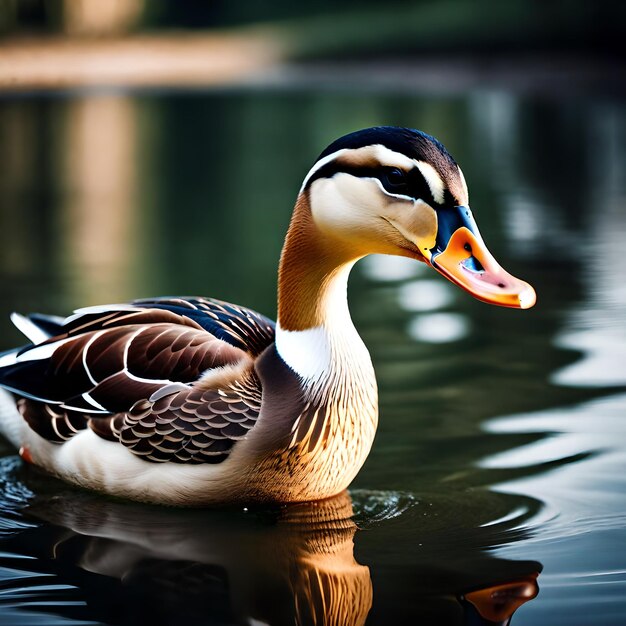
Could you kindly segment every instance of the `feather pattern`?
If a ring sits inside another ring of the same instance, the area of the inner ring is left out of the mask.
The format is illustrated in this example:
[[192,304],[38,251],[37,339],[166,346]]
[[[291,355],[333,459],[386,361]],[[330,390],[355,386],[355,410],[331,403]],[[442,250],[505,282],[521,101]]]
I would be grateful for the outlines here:
[[43,438],[55,443],[62,443],[69,440],[76,434],[87,427],[89,418],[84,414],[57,407],[59,406],[24,398],[20,398],[17,403],[18,410],[30,427]]
[[252,310],[219,300],[199,297],[195,298],[164,298],[137,300],[136,304],[169,311],[185,316],[193,320],[206,330],[222,340],[248,352],[253,356],[257,356],[270,344],[274,341],[275,325],[272,320]]
[[[273,342],[274,324],[256,312],[215,300],[199,298],[164,298],[138,301],[131,304],[86,308],[61,321],[35,316],[26,324],[20,316],[22,326],[29,328],[45,324],[46,330],[55,329],[58,334],[4,356],[0,374],[0,383],[19,396],[18,409],[31,429],[49,442],[62,443],[88,427],[102,438],[118,442],[148,461],[186,463],[219,463],[225,459],[237,441],[243,439],[256,422],[261,404],[260,382],[252,370],[252,358]],[[235,368],[238,376],[228,377],[228,368]]]
[[225,460],[234,444],[245,437],[250,429],[254,427],[260,411],[261,397],[258,379],[251,373],[246,380],[236,382],[224,388],[206,390],[200,389],[179,390],[152,400],[146,400],[136,403],[128,413],[116,416],[109,421],[112,436],[147,460],[158,462],[196,463],[218,463]]

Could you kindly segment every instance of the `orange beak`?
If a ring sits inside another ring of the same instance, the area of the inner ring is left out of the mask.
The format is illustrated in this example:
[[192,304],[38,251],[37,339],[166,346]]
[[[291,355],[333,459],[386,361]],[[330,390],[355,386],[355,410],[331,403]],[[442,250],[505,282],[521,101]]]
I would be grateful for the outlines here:
[[451,209],[445,208],[438,210],[438,229],[435,247],[431,249],[429,262],[434,269],[478,299],[488,303],[508,307],[526,309],[532,307],[536,301],[535,291],[529,284],[511,275],[502,268],[488,250],[481,237],[478,228],[468,207],[457,206]]

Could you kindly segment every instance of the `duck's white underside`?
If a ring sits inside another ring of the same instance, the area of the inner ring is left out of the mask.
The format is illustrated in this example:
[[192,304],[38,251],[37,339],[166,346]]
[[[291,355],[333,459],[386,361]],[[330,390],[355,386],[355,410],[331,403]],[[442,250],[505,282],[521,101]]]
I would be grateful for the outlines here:
[[0,431],[16,448],[20,447],[27,427],[26,423],[17,409],[13,398],[5,389],[0,388]]

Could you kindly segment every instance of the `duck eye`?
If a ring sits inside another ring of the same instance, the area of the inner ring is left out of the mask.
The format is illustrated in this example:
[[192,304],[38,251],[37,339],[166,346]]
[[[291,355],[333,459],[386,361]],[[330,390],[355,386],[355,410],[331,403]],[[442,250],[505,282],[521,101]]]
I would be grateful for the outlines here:
[[406,181],[406,177],[403,171],[395,167],[391,167],[386,172],[387,176],[387,180],[393,185],[403,185]]
[[387,183],[392,187],[398,187],[406,185],[406,176],[404,172],[398,168],[390,168],[385,170],[385,178]]

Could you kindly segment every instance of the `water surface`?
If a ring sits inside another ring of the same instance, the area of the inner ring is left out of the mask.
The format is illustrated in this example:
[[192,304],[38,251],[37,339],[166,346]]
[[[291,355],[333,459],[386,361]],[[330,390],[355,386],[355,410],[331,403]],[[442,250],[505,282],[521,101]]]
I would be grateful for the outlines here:
[[345,88],[248,87],[192,93],[102,93],[21,97],[0,102],[0,348],[22,341],[7,319],[11,310],[65,313],[79,306],[164,294],[199,294],[235,301],[274,317],[277,261],[295,194],[314,157],[337,135],[374,124],[418,126],[441,139],[461,164],[469,184],[472,207],[487,243],[505,267],[537,287],[538,306],[522,313],[478,303],[420,264],[373,256],[357,265],[350,283],[353,318],[371,352],[380,386],[380,427],[371,455],[349,492],[319,504],[212,511],[185,511],[127,503],[74,489],[23,465],[7,444],[0,442],[0,616],[2,624],[487,624],[512,622],[516,624],[616,625],[626,623],[626,265],[622,257],[626,231],[626,113],[622,102],[595,98],[525,95],[483,88],[446,96],[402,90],[379,93],[358,85]]

